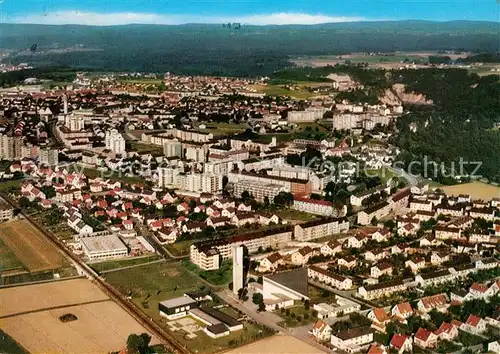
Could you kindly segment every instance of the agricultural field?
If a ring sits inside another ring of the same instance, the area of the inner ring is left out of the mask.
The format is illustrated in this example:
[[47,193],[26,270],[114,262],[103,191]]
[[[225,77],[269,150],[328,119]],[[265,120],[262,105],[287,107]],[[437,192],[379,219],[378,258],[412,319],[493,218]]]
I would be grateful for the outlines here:
[[105,274],[106,281],[127,296],[131,296],[134,303],[152,318],[160,319],[158,312],[158,303],[161,301],[181,296],[188,291],[197,290],[201,284],[200,280],[190,273],[178,263],[171,263],[161,262],[123,270],[119,270]]
[[[2,309],[0,328],[28,351],[33,353],[50,352],[66,353],[85,352],[92,353],[119,351],[124,347],[129,333],[141,333],[146,331],[142,326],[118,305],[112,301],[98,288],[86,279],[77,279],[17,287],[13,287],[0,290],[0,305]],[[60,321],[60,316],[71,314],[77,318],[67,322]],[[154,337],[152,344],[159,342]]]
[[22,269],[24,265],[11,250],[7,247],[2,239],[0,239],[0,269],[3,271],[14,269]]
[[0,239],[12,252],[17,258],[30,272],[34,272],[60,268],[66,264],[64,256],[58,251],[56,247],[47,240],[40,230],[34,227],[31,223],[26,220],[18,220],[4,223],[0,229]]
[[498,187],[484,183],[476,181],[474,182],[450,186],[446,186],[440,187],[446,194],[456,196],[460,194],[466,194],[470,195],[474,199],[478,199],[489,200],[493,198],[500,198],[500,187]]
[[249,127],[245,124],[235,123],[206,123],[206,129],[200,130],[202,132],[211,133],[215,136],[225,135],[230,134],[235,134],[244,132]]
[[[302,99],[300,100],[310,99],[311,97],[318,96],[319,94],[306,90],[305,86],[299,85],[299,90],[290,90],[286,88],[281,85],[267,84],[269,85],[254,85],[253,88],[259,92],[261,92],[271,96],[289,96],[296,99]],[[312,87],[316,84],[314,83],[307,83],[307,86]],[[323,86],[329,83],[322,83]]]

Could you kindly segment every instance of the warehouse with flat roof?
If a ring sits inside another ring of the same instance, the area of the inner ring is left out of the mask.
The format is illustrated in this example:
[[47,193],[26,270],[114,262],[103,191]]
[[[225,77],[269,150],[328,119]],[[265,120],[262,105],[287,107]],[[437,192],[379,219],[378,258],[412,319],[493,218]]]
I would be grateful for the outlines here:
[[113,234],[108,235],[94,236],[81,237],[80,241],[83,250],[88,259],[93,260],[98,260],[116,258],[124,257],[128,255],[128,250],[126,246],[117,235]]

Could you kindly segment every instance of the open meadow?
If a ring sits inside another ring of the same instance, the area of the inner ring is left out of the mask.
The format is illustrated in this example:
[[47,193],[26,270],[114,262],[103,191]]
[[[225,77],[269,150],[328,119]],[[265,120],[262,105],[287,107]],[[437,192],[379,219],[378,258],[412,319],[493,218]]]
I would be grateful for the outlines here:
[[159,319],[158,308],[158,302],[176,297],[182,296],[186,292],[198,289],[201,284],[200,280],[186,270],[185,268],[178,264],[161,262],[112,272],[105,274],[106,281],[125,295],[132,297],[132,301],[140,308],[151,317]]
[[[146,331],[142,326],[118,305],[112,301],[98,288],[88,280],[84,278],[0,289],[0,328],[31,353],[104,353],[121,350],[125,346],[128,335],[132,333],[141,333]],[[71,314],[77,318],[66,322],[61,321],[60,316]],[[153,344],[159,342],[154,338]]]
[[447,186],[439,187],[441,189],[448,195],[453,196],[451,195],[457,196],[460,194],[466,194],[471,195],[472,199],[476,199],[489,200],[493,198],[500,198],[500,187],[498,187],[484,183],[476,181],[468,183],[455,185],[451,186]]
[[57,249],[54,245],[49,242],[41,232],[26,220],[16,220],[3,223],[0,229],[0,239],[25,267],[32,272],[60,268],[66,263],[63,255]]

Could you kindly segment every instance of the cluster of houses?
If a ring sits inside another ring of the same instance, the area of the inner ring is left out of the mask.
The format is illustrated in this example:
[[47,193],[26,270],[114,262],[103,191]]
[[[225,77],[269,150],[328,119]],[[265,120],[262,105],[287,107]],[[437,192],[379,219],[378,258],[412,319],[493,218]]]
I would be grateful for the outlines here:
[[[365,350],[369,353],[389,353],[395,351],[399,353],[412,352],[415,346],[426,349],[436,348],[441,341],[455,341],[462,331],[481,336],[485,334],[489,325],[500,329],[500,321],[494,315],[483,317],[471,313],[464,322],[454,319],[449,322],[444,321],[433,331],[420,327],[412,335],[396,333],[390,338],[389,345],[385,345],[375,342],[373,336],[376,332],[385,333],[387,323],[396,322],[405,325],[410,317],[415,316],[420,317],[426,320],[431,320],[430,314],[433,310],[445,313],[449,306],[460,304],[464,299],[452,295],[450,300],[446,294],[442,293],[420,298],[413,307],[408,301],[400,303],[387,310],[383,308],[373,308],[363,314],[373,323],[369,326],[356,328],[334,333],[332,327],[336,320],[328,317],[342,316],[354,312],[360,312],[360,305],[345,298],[343,306],[322,304],[314,305],[314,309],[318,311],[318,319],[313,326],[310,332],[319,342],[328,343],[337,348],[352,353]],[[486,299],[499,294],[499,282],[495,281],[490,284],[474,284],[469,291],[467,300],[476,299]],[[495,347],[494,341],[490,346]],[[336,306],[340,311],[335,311]]]

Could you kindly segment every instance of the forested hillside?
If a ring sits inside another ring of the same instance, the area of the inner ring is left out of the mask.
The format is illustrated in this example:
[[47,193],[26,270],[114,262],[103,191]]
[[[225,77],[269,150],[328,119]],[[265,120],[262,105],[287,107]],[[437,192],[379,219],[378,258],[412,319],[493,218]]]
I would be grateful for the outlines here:
[[[290,65],[289,56],[336,54],[364,51],[369,52],[461,50],[482,52],[498,50],[498,24],[491,22],[470,22],[466,21],[444,22],[414,21],[394,21],[390,22],[372,22],[338,23],[308,26],[243,26],[239,29],[225,28],[220,25],[184,25],[180,26],[136,25],[101,27],[66,25],[57,26],[0,24],[0,48],[18,51],[10,60],[15,63],[29,62],[38,66],[45,65],[69,66],[113,70],[124,70],[158,72],[168,71],[183,74],[211,74],[237,76],[249,76],[268,75],[279,69]],[[74,46],[88,51],[46,52],[52,48],[65,48]],[[30,53],[28,49],[37,43],[37,53]]]

